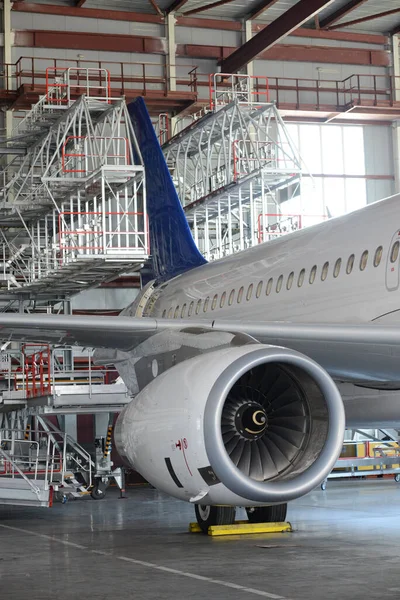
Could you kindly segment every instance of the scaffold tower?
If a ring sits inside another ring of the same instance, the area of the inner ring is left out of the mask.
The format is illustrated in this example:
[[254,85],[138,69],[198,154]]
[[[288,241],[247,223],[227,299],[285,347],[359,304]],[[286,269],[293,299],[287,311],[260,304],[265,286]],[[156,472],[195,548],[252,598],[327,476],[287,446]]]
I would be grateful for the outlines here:
[[198,247],[210,261],[254,245],[267,238],[268,230],[280,222],[281,202],[300,194],[300,185],[303,169],[301,158],[274,103],[269,100],[268,80],[264,78],[254,78],[247,75],[227,75],[219,73],[210,76],[210,105],[199,118],[195,119],[163,146],[164,154]]
[[144,167],[124,98],[111,98],[108,70],[74,67],[55,72],[50,68],[47,73],[47,92],[13,130],[12,137],[4,142],[2,150],[6,161],[1,172],[0,213],[0,233],[2,245],[2,260],[0,282],[7,293],[26,293],[43,297],[59,294],[71,294],[114,278],[123,271],[137,270],[149,256]]

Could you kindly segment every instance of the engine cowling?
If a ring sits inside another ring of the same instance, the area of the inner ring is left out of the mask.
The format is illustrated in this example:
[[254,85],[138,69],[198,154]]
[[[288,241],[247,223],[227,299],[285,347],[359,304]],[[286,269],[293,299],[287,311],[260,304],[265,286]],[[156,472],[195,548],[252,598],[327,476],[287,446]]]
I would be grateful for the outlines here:
[[177,498],[204,504],[221,504],[253,506],[287,502],[305,494],[323,481],[331,470],[341,451],[345,424],[342,400],[336,385],[322,367],[304,355],[285,348],[254,344],[234,348],[230,347],[192,358],[173,367],[153,380],[121,413],[116,424],[115,439],[119,453],[154,486]]

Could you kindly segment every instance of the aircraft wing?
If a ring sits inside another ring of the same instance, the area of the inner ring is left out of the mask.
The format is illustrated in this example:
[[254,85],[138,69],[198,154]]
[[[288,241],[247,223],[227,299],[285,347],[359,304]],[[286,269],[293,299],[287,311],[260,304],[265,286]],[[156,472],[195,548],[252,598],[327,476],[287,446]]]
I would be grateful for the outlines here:
[[208,328],[216,331],[248,334],[263,343],[285,346],[300,351],[317,361],[336,379],[361,384],[379,382],[385,382],[389,387],[400,388],[400,326],[393,325],[389,327],[372,324],[353,325],[345,324],[302,324],[287,322],[254,322],[223,320],[165,319],[114,317],[2,314],[0,318],[0,340],[9,340],[116,349],[127,351],[134,348],[156,333],[167,330],[178,332],[184,330],[188,333],[199,328]]

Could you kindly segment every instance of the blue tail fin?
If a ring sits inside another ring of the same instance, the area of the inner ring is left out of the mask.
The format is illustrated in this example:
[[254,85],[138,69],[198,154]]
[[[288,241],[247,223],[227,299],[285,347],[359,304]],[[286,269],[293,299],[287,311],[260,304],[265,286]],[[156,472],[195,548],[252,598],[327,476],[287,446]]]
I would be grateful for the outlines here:
[[161,149],[159,144],[143,98],[139,97],[127,106],[143,159],[146,171],[147,209],[149,219],[150,239],[150,248],[153,259],[153,268],[156,279],[166,280],[193,268],[207,263],[195,244]]

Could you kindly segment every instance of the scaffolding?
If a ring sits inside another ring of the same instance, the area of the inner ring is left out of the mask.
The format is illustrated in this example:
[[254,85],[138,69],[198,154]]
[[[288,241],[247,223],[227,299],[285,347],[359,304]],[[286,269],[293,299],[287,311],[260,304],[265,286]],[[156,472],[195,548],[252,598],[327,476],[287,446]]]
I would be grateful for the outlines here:
[[218,73],[210,76],[209,97],[210,106],[200,118],[192,120],[190,124],[163,146],[164,154],[196,243],[207,259],[212,260],[252,246],[260,242],[260,215],[264,216],[262,222],[264,229],[280,221],[281,205],[283,201],[299,195],[303,166],[297,150],[274,103],[270,101],[268,79]]
[[[80,351],[73,347],[52,348],[47,344],[36,344],[28,343],[17,349],[8,348],[0,352],[0,503],[29,505],[51,506],[53,495],[64,502],[69,497],[78,498],[88,493],[97,498],[104,496],[109,481],[112,477],[119,487],[123,488],[123,472],[120,467],[115,468],[111,458],[113,425],[116,416],[131,399],[126,387],[120,380],[116,368],[93,364],[93,355],[91,350]],[[90,445],[91,451],[77,443],[77,434],[71,435],[71,426],[79,414],[91,414],[101,425],[100,429],[96,427],[94,446]],[[69,433],[62,431],[66,426],[66,418],[70,424]]]
[[114,278],[123,271],[136,270],[148,259],[149,251],[144,167],[124,98],[110,98],[110,74],[106,69],[76,68],[59,68],[46,70],[46,92],[14,129],[5,146],[6,164],[1,172],[0,221],[2,244],[1,283],[8,293],[28,292],[38,296],[67,293],[71,294]]

